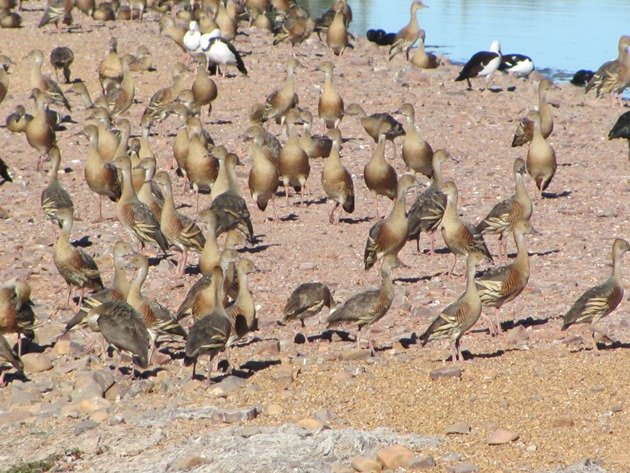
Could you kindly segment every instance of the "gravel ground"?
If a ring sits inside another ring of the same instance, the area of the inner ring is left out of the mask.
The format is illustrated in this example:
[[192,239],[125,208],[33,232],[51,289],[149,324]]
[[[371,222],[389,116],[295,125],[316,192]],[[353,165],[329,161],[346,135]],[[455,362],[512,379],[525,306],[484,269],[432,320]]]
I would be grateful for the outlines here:
[[[533,224],[542,234],[527,236],[532,275],[526,291],[503,311],[507,333],[492,339],[484,329],[475,330],[462,340],[467,357],[459,377],[431,380],[429,373],[446,366],[447,346],[436,342],[423,349],[411,342],[445,306],[464,290],[464,280],[444,277],[453,259],[443,250],[432,258],[407,244],[399,256],[409,267],[395,270],[395,299],[389,314],[373,328],[378,354],[368,359],[339,337],[315,337],[313,343],[295,343],[299,325],[277,326],[283,304],[294,287],[305,281],[326,281],[340,302],[365,287],[378,285],[377,271],[364,272],[362,258],[367,233],[374,221],[374,206],[361,174],[375,146],[354,117],[346,117],[340,126],[345,139],[341,157],[353,175],[357,197],[356,212],[330,227],[320,181],[322,161],[313,161],[305,206],[287,206],[278,198],[279,221],[266,220],[246,193],[247,174],[251,165],[243,135],[250,106],[261,101],[283,81],[285,62],[295,54],[304,66],[297,71],[296,89],[302,106],[315,112],[324,75],[314,70],[330,53],[316,37],[293,49],[286,45],[271,47],[270,34],[245,28],[234,43],[243,54],[250,75],[217,79],[220,94],[206,127],[215,140],[243,158],[239,176],[261,242],[243,251],[261,270],[251,275],[250,285],[259,309],[261,329],[254,340],[232,351],[240,382],[229,377],[223,389],[190,380],[190,371],[175,360],[146,373],[146,378],[134,383],[118,375],[104,387],[89,376],[101,370],[109,376],[110,360],[78,353],[88,334],[73,332],[68,350],[46,348],[43,357],[52,361],[53,370],[28,374],[28,383],[14,378],[0,393],[0,462],[8,466],[77,448],[84,453],[58,459],[57,471],[163,471],[192,466],[174,462],[202,457],[196,471],[344,471],[353,455],[373,455],[378,447],[399,443],[436,460],[434,471],[448,471],[462,463],[471,463],[483,472],[629,472],[629,301],[600,324],[616,342],[609,350],[592,351],[585,326],[560,333],[560,318],[583,290],[609,277],[610,249],[614,237],[630,238],[630,175],[626,142],[605,139],[620,111],[566,83],[549,94],[555,103],[555,130],[550,139],[560,163],[546,200],[534,199]],[[458,182],[461,215],[476,223],[494,204],[512,193],[512,159],[526,156],[526,149],[509,147],[518,119],[537,102],[537,81],[498,76],[494,82],[500,92],[464,92],[465,84],[452,82],[459,68],[446,65],[433,72],[414,71],[399,57],[388,63],[386,52],[360,38],[353,49],[335,60],[335,81],[346,103],[360,102],[368,112],[393,111],[405,102],[415,103],[419,131],[434,148],[447,148],[460,162],[445,165],[445,176]],[[49,177],[35,171],[36,153],[21,135],[13,135],[3,127],[0,131],[2,156],[12,169],[15,183],[0,187],[0,207],[9,214],[0,221],[0,284],[17,277],[28,279],[42,325],[38,331],[42,347],[74,313],[59,308],[65,301],[66,287],[51,261],[56,231],[39,209],[39,196]],[[170,83],[170,65],[184,57],[171,40],[161,37],[153,13],[145,22],[98,24],[77,14],[81,28],[71,34],[37,30],[42,4],[29,2],[21,30],[0,30],[1,49],[18,63],[11,69],[9,94],[0,107],[3,118],[19,103],[31,108],[28,61],[22,59],[32,47],[42,47],[46,56],[54,46],[69,45],[76,53],[73,76],[85,80],[94,97],[98,88],[96,69],[111,35],[118,36],[120,53],[133,52],[140,43],[148,46],[155,58],[156,72],[135,74],[137,101],[128,113],[137,135],[141,115],[153,92]],[[107,222],[95,223],[96,199],[82,180],[87,141],[76,135],[88,113],[72,96],[74,122],[57,136],[66,172],[59,177],[74,199],[76,219],[72,239],[87,238],[105,281],[112,275],[111,250],[116,239],[124,237],[110,201],[103,205]],[[151,268],[144,292],[175,311],[197,275],[176,276],[171,262]],[[158,413],[209,407],[257,413],[231,427],[211,416],[169,417],[159,424],[141,421]],[[177,123],[169,119],[162,127],[168,135],[151,137],[159,166],[168,170]],[[487,437],[499,427],[517,433],[517,441],[490,446]],[[175,184],[176,200],[192,217],[195,197]],[[319,447],[332,437],[344,445],[331,456],[323,455]],[[100,397],[81,399],[86,384],[101,386]],[[403,173],[399,142],[396,158],[387,145],[387,159]],[[324,326],[310,319],[305,333],[312,337],[321,334]],[[458,422],[468,426],[469,434],[446,434]],[[242,428],[258,429],[243,442]],[[288,435],[300,446],[294,449],[283,443]],[[495,255],[499,250],[496,240],[487,240]],[[352,442],[372,438],[369,448]],[[320,122],[314,132],[324,133]],[[533,197],[533,182],[526,180]],[[294,425],[306,421],[306,429]]]

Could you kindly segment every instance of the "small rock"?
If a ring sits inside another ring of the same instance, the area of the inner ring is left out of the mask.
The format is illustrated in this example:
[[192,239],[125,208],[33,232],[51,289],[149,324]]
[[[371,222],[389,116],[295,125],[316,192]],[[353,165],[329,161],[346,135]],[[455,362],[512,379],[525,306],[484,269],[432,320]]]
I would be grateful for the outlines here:
[[300,269],[303,270],[312,270],[317,269],[317,265],[315,263],[309,262],[305,262],[300,264]]
[[116,414],[110,418],[108,424],[111,426],[119,425],[121,424],[125,424],[125,417],[121,414]]
[[348,382],[352,381],[354,377],[349,373],[346,371],[341,371],[334,376],[334,379],[339,382]]
[[499,445],[504,444],[515,441],[519,438],[519,434],[515,432],[505,429],[499,428],[490,434],[488,441],[488,445]]
[[460,368],[452,366],[441,368],[431,371],[429,375],[431,380],[437,380],[441,378],[461,378],[462,372]]
[[369,350],[365,349],[360,349],[354,348],[356,349],[351,349],[343,351],[339,354],[339,358],[341,361],[358,360],[364,360],[370,358],[371,354]]
[[383,466],[384,468],[394,470],[398,468],[405,468],[414,455],[413,451],[406,447],[398,445],[393,445],[380,449],[377,453],[377,458]]
[[471,430],[471,426],[468,424],[464,422],[456,422],[448,427],[446,430],[446,434],[469,434]]
[[473,464],[469,463],[463,463],[456,465],[450,465],[446,467],[447,473],[478,473],[479,469]]
[[336,417],[335,413],[332,410],[324,408],[322,408],[317,410],[314,414],[314,418],[324,424],[330,422],[330,421],[335,419]]
[[31,386],[19,384],[11,387],[11,395],[9,401],[10,405],[15,406],[25,406],[37,403],[42,401],[42,394],[41,390],[36,387],[31,385]]
[[24,421],[32,416],[31,412],[20,410],[14,410],[1,414],[0,415],[0,425],[6,425],[24,422]]
[[53,349],[53,353],[60,356],[63,355],[68,355],[70,352],[70,340],[62,338],[57,341]]
[[344,370],[353,376],[357,376],[364,373],[366,371],[364,367],[355,365],[346,365],[348,366],[344,366]]
[[356,456],[351,459],[351,465],[354,470],[358,472],[381,472],[382,468],[381,464],[377,461],[373,459],[361,456]]
[[154,387],[154,381],[146,379],[148,380],[141,380],[134,382],[126,393],[121,397],[126,400],[134,398],[134,397],[148,393],[152,391]]
[[1,206],[0,207],[0,219],[8,219],[10,215],[9,211],[5,208]]
[[97,384],[102,388],[103,393],[113,386],[115,381],[111,371],[107,370],[99,370],[92,373],[92,377]]
[[523,325],[518,325],[513,329],[509,331],[507,339],[509,345],[519,345],[527,341],[529,337],[527,330]]
[[415,456],[410,460],[408,464],[408,468],[412,470],[427,470],[435,467],[436,463],[433,457],[429,455],[423,455],[421,456]]
[[577,335],[570,335],[564,340],[564,344],[567,345],[580,345],[584,343],[583,339],[581,336]]
[[535,444],[531,444],[526,447],[527,452],[535,452],[537,450],[537,446]]
[[239,432],[242,437],[244,438],[248,438],[261,433],[261,429],[259,427],[253,426],[244,426]]
[[71,394],[71,398],[73,402],[77,403],[87,399],[98,397],[103,397],[103,390],[101,386],[95,381],[91,380],[89,384],[84,385],[79,389],[75,389]]
[[76,423],[74,427],[75,435],[80,435],[85,432],[92,430],[93,430],[98,427],[98,423],[96,421],[89,419],[91,420],[83,420]]
[[330,473],[354,473],[356,470],[351,467],[350,466],[339,463],[334,463],[330,465]]
[[562,418],[558,418],[553,421],[553,426],[556,427],[573,427],[575,423],[570,417],[560,417]]
[[280,353],[280,344],[279,340],[269,340],[259,344],[259,348],[255,351],[257,355],[272,355]]
[[168,471],[187,471],[197,467],[205,463],[206,461],[204,458],[196,455],[193,455],[176,460],[169,468]]
[[455,452],[451,452],[446,454],[442,456],[442,460],[445,462],[450,462],[461,461],[463,458],[461,454]]
[[77,410],[80,412],[89,414],[102,409],[106,409],[110,407],[111,403],[107,400],[100,397],[95,397],[83,400],[76,405]]
[[324,424],[317,420],[318,419],[310,418],[306,418],[297,422],[297,425],[305,429],[313,432],[322,430],[324,428]]
[[282,406],[275,404],[271,404],[267,407],[266,411],[268,415],[280,415],[283,411],[284,413],[284,409]]
[[109,419],[110,417],[110,413],[105,409],[93,412],[90,416],[90,420],[99,423],[103,422]]
[[246,383],[245,379],[234,376],[228,376],[218,383],[210,387],[208,391],[211,394],[218,397],[226,397],[244,387]]
[[259,411],[257,407],[246,408],[233,410],[223,409],[218,409],[216,413],[212,417],[225,423],[235,423],[243,421],[247,421],[252,420],[257,417]]
[[41,353],[28,353],[21,356],[24,367],[24,371],[32,373],[37,373],[47,371],[53,368],[53,364],[49,357],[45,354]]

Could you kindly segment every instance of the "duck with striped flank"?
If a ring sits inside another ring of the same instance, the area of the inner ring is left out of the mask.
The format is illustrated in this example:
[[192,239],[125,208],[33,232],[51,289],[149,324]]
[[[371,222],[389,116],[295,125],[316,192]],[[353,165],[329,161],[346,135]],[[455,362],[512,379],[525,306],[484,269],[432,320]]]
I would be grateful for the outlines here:
[[570,326],[580,323],[590,323],[591,328],[604,317],[608,315],[616,309],[623,299],[624,291],[621,272],[621,260],[624,253],[630,251],[630,243],[623,239],[618,238],[614,240],[612,247],[612,273],[608,280],[602,284],[593,287],[584,292],[564,316],[563,324],[561,330],[567,330]]

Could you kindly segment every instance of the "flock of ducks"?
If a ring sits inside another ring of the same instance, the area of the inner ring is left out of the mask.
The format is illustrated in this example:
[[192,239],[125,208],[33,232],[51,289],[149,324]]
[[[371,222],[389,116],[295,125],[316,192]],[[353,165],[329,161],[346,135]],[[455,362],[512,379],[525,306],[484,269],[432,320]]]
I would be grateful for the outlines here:
[[[66,307],[70,307],[72,295],[78,288],[77,311],[60,336],[85,325],[118,351],[130,353],[138,366],[145,369],[159,357],[158,344],[182,339],[187,365],[205,355],[212,360],[258,328],[256,307],[247,276],[257,269],[254,262],[235,251],[245,242],[255,246],[258,238],[235,171],[241,159],[223,146],[216,146],[203,126],[220,91],[210,73],[225,75],[229,65],[247,76],[247,68],[233,43],[240,20],[247,17],[252,26],[274,31],[275,41],[298,45],[314,32],[325,37],[333,58],[351,47],[348,27],[353,15],[347,1],[339,0],[318,20],[290,0],[207,1],[187,4],[173,15],[171,2],[129,1],[130,17],[141,19],[149,6],[164,14],[159,21],[161,33],[175,42],[198,69],[189,88],[184,75],[186,64],[172,66],[172,84],[153,94],[141,118],[139,138],[131,137],[132,126],[124,114],[134,105],[136,73],[154,70],[151,53],[142,46],[136,55],[120,55],[115,37],[97,70],[101,94],[93,101],[85,82],[70,79],[74,53],[67,47],[54,48],[49,57],[53,70],[61,71],[68,90],[42,72],[45,55],[40,49],[29,52],[32,114],[21,104],[7,117],[6,126],[12,133],[23,133],[38,157],[38,171],[50,160],[49,183],[40,193],[43,215],[60,228],[50,257],[68,288]],[[438,231],[454,258],[448,274],[453,277],[459,256],[466,257],[466,290],[446,307],[419,338],[423,344],[442,338],[452,341],[452,361],[463,360],[460,339],[482,316],[491,335],[501,332],[500,308],[520,295],[529,281],[530,265],[524,236],[539,233],[529,223],[534,209],[524,179],[529,173],[542,199],[557,170],[555,151],[547,141],[553,130],[553,115],[546,96],[555,86],[547,79],[540,80],[538,107],[519,122],[512,146],[530,145],[525,158],[513,162],[514,193],[493,207],[476,226],[459,215],[457,185],[442,177],[441,165],[454,159],[446,149],[434,150],[416,129],[414,104],[405,103],[393,114],[403,118],[404,124],[388,113],[367,114],[359,104],[345,104],[335,86],[333,61],[323,61],[318,69],[324,76],[316,114],[327,130],[327,136],[312,135],[314,112],[299,108],[294,77],[302,64],[294,57],[287,62],[285,81],[251,110],[249,127],[244,132],[252,162],[247,183],[251,196],[262,213],[270,206],[277,221],[275,197],[281,186],[288,206],[292,190],[303,201],[313,158],[326,158],[321,175],[323,191],[333,204],[329,216],[330,224],[339,225],[339,212],[353,213],[356,204],[353,177],[342,163],[340,122],[355,117],[376,145],[363,171],[364,182],[373,196],[377,222],[369,229],[363,257],[366,271],[380,263],[381,286],[358,293],[338,306],[326,284],[311,282],[299,285],[287,300],[281,324],[312,317],[328,306],[327,328],[354,324],[358,329],[356,344],[361,346],[363,328],[367,330],[367,347],[375,351],[369,328],[387,314],[394,298],[392,271],[403,264],[397,256],[406,243],[428,233],[433,255]],[[66,93],[76,94],[90,113],[79,134],[87,139],[84,181],[98,199],[98,220],[103,221],[103,199],[114,202],[117,218],[132,237],[134,246],[120,235],[113,249],[114,277],[110,286],[104,283],[94,258],[71,242],[75,206],[58,175],[62,159],[57,137],[68,118],[50,108],[53,104],[73,111]],[[37,326],[28,281],[13,280],[0,289],[0,357],[21,371],[22,338],[35,339]],[[158,251],[158,258],[169,258],[173,250],[180,253],[174,272],[184,275],[191,252],[198,255],[199,276],[174,314],[141,291],[151,271],[146,246]],[[595,323],[613,311],[622,300],[621,258],[630,248],[628,241],[616,238],[612,248],[613,271],[608,281],[585,292],[564,316],[563,331],[575,323]],[[401,53],[417,67],[436,67],[435,57],[424,51],[425,32],[419,28],[417,13],[425,4],[418,0],[411,2],[409,24],[391,37],[370,33],[370,40],[390,45],[389,60]],[[630,82],[630,37],[620,38],[618,59],[603,65],[586,88],[619,95]],[[88,0],[58,3],[51,1],[40,24],[71,24],[74,6],[104,22],[95,12],[110,9],[120,16],[126,5],[103,2],[96,8]],[[159,168],[151,146],[151,128],[163,126],[170,116],[181,123],[172,145],[174,174]],[[501,65],[500,45],[495,41],[489,51],[474,55],[455,80],[490,77]],[[196,192],[196,218],[188,216],[178,209],[176,188]],[[384,156],[389,140],[397,156],[397,139],[403,139],[401,157],[409,173],[400,176]],[[489,235],[498,235],[500,264],[478,273],[480,263],[494,259],[484,239]],[[630,140],[630,117],[627,111],[609,135]],[[416,175],[426,176],[431,184],[406,208],[407,197],[418,186]],[[7,95],[9,62],[4,61],[0,71],[0,102]],[[521,75],[530,66],[515,54],[509,60]],[[275,122],[287,135],[284,145],[269,131]],[[387,215],[382,219],[379,198],[394,201]],[[508,239],[515,239],[516,258],[507,261]],[[0,160],[3,182],[12,182],[8,166]],[[210,194],[211,204],[200,210],[199,194]],[[17,351],[8,343],[3,334],[17,334]],[[131,281],[126,271],[136,270]]]

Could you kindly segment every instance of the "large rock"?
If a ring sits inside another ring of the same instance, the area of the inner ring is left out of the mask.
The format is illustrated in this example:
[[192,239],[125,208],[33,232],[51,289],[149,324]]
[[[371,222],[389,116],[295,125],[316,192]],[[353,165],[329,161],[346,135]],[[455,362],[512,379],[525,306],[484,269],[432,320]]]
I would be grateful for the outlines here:
[[196,455],[183,457],[177,460],[168,468],[168,471],[187,471],[197,467],[204,464],[206,461],[204,458]]
[[479,469],[473,464],[469,463],[462,463],[460,464],[447,466],[446,469],[447,473],[479,473]]
[[429,455],[422,455],[420,456],[415,456],[410,460],[408,465],[409,469],[414,470],[428,470],[433,468],[437,465],[433,457]]
[[377,453],[377,457],[384,468],[394,470],[398,468],[406,468],[414,455],[413,451],[406,447],[398,445],[392,445],[381,449]]
[[53,364],[50,358],[46,354],[42,353],[28,353],[21,356],[21,358],[24,366],[24,370],[29,373],[35,373],[44,372],[49,370],[53,368]]
[[371,354],[369,350],[365,349],[360,349],[356,348],[355,349],[351,349],[343,351],[339,354],[339,358],[341,361],[358,360],[364,360],[370,358]]
[[471,426],[468,424],[464,422],[456,422],[448,427],[446,431],[446,434],[469,434],[471,430]]
[[94,398],[85,399],[79,402],[76,406],[77,410],[83,413],[90,414],[100,410],[109,408],[112,404],[107,400],[100,397],[92,397]]
[[430,379],[434,381],[443,378],[461,378],[462,374],[461,369],[455,366],[448,366],[434,370],[429,373]]

